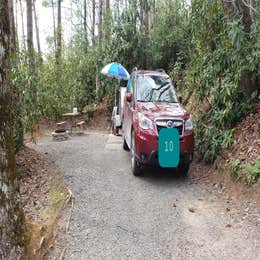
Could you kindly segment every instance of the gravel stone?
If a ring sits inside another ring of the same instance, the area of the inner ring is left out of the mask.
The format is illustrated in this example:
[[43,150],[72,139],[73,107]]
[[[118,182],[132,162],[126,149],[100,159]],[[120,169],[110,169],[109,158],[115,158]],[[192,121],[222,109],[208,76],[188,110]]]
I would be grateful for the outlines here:
[[[63,246],[66,247],[65,259],[121,259],[238,259],[260,259],[259,250],[259,241],[254,234],[248,235],[250,229],[244,224],[239,228],[225,228],[227,223],[231,223],[231,217],[226,213],[225,203],[214,197],[201,185],[181,176],[176,172],[154,169],[147,169],[143,177],[135,177],[131,174],[129,153],[123,150],[121,137],[114,137],[108,134],[90,133],[83,136],[75,136],[64,142],[54,142],[49,138],[41,139],[35,148],[48,153],[49,157],[64,175],[64,180],[73,193],[74,204],[69,231],[63,238]],[[192,207],[197,209],[192,215],[188,209]],[[177,207],[172,206],[176,203]]]

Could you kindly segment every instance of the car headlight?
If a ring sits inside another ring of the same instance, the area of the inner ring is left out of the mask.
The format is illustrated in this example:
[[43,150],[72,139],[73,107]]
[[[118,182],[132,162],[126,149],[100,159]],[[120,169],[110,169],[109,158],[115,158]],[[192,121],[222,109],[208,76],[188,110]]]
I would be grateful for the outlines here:
[[151,129],[151,130],[153,129],[153,125],[152,120],[151,120],[143,115],[143,114],[139,112],[138,115],[139,125],[142,129],[147,130]]
[[192,119],[190,117],[185,123],[185,131],[188,131],[193,129]]

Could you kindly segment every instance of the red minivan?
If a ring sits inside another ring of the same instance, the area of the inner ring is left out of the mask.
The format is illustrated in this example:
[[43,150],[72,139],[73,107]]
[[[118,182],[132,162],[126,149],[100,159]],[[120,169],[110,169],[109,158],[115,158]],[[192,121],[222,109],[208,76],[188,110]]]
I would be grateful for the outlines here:
[[158,155],[158,137],[159,131],[163,128],[177,128],[180,138],[180,161],[178,169],[185,174],[188,172],[190,164],[193,158],[194,148],[194,133],[191,116],[181,105],[181,97],[176,96],[176,92],[170,77],[163,71],[152,71],[134,70],[128,82],[127,89],[125,96],[123,112],[123,149],[131,151],[131,159],[132,173],[136,176],[141,174],[143,165],[159,166]]

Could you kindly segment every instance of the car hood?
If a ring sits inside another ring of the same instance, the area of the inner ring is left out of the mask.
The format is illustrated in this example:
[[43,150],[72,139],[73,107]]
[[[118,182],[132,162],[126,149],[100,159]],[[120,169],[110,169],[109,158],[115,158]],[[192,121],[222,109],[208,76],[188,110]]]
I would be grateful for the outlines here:
[[140,112],[151,119],[153,119],[161,117],[178,117],[184,119],[185,119],[190,115],[185,111],[187,110],[183,109],[179,103],[156,102],[137,102],[137,108],[138,112]]

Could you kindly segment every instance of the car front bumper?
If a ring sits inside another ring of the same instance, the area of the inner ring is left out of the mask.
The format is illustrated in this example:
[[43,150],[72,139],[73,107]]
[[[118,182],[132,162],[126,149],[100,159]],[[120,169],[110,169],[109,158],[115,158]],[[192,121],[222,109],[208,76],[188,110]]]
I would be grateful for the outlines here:
[[[135,154],[138,161],[142,164],[150,165],[155,166],[159,166],[158,153],[158,135],[151,130],[141,130],[137,132],[135,132]],[[193,160],[194,146],[194,131],[186,131],[180,138],[180,163],[189,163]]]
[[[140,163],[152,166],[160,166],[159,163],[158,155],[158,151],[154,151],[149,155],[151,156],[144,156],[146,155],[142,154],[139,160]],[[190,163],[193,159],[193,154],[185,152],[181,152],[180,155],[180,163],[178,164],[186,164]]]

